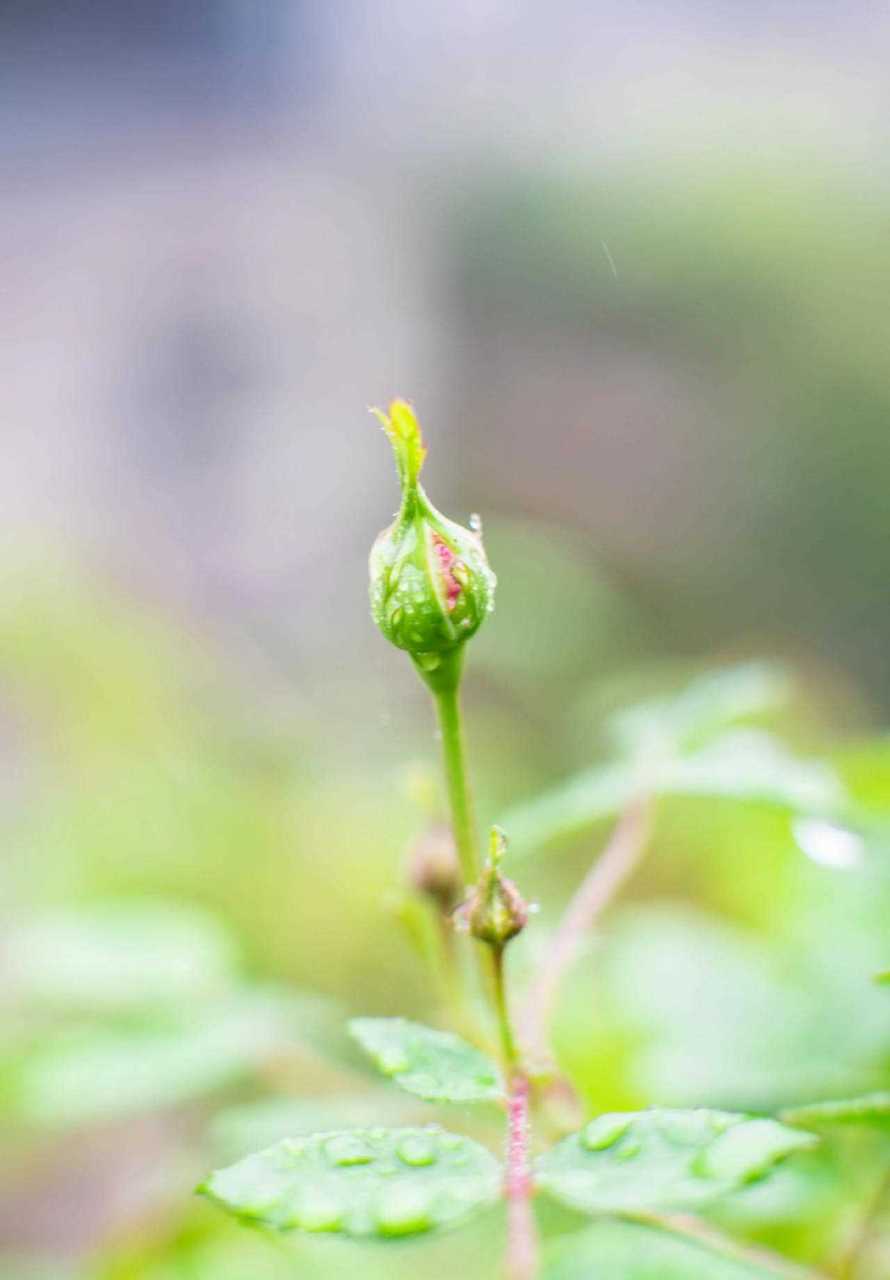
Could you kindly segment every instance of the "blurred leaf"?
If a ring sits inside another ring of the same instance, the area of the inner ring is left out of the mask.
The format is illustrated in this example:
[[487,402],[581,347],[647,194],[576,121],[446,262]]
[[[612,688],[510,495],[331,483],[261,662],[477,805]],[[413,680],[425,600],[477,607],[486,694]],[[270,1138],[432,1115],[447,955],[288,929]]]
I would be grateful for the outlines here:
[[[9,1107],[16,1118],[32,1126],[59,1127],[89,1123],[183,1103],[250,1076],[266,1060],[292,1046],[293,1019],[298,1016],[299,998],[284,1002],[258,994],[202,1012],[199,1018],[170,1020],[148,1026],[81,1028],[46,1037],[11,1070]],[[307,1001],[310,1018],[317,1003],[311,999]]]
[[357,1237],[397,1238],[448,1226],[497,1198],[500,1191],[500,1168],[491,1154],[471,1140],[432,1128],[384,1130],[375,1128],[317,1134],[304,1139],[289,1139],[211,1175],[200,1191],[232,1213],[280,1230],[298,1228],[306,1231],[338,1232]]
[[880,1091],[854,1098],[828,1101],[785,1109],[781,1114],[782,1120],[790,1124],[811,1125],[857,1124],[890,1127],[890,1091]]
[[820,761],[798,759],[766,732],[747,728],[725,733],[692,755],[644,764],[635,758],[589,770],[526,804],[518,806],[501,817],[498,824],[510,833],[512,853],[527,854],[552,842],[574,836],[600,820],[616,815],[641,788],[659,795],[681,795],[767,805],[798,814],[835,812],[844,802],[844,791],[831,767]]
[[198,909],[157,901],[122,901],[63,911],[51,912],[13,928],[5,945],[5,957],[14,993],[26,999],[64,1008],[118,1011],[146,1006],[171,1005],[219,994],[235,980],[236,950],[231,938],[214,918]]
[[766,732],[752,729],[740,729],[724,735],[696,754],[678,761],[660,785],[660,789],[669,792],[763,803],[798,812],[809,813],[835,810],[844,801],[844,793],[839,780],[830,767],[821,761],[798,759]]
[[484,1055],[452,1033],[438,1031],[401,1018],[356,1018],[349,1023],[350,1032],[372,1058],[380,1070],[406,1090],[432,1102],[447,1101],[453,1102],[488,1101],[502,1098],[504,1091],[496,1068]]
[[703,673],[693,679],[675,694],[639,703],[614,713],[607,723],[615,742],[627,753],[647,753],[654,747],[661,753],[681,753],[694,749],[731,726],[776,710],[789,702],[792,685],[787,672],[778,665],[761,662],[740,665]]
[[660,1209],[697,1208],[732,1190],[765,1177],[777,1162],[794,1152],[811,1148],[817,1139],[767,1118],[752,1118],[723,1111],[654,1109],[649,1111],[605,1114],[593,1119],[584,1129],[561,1142],[537,1161],[536,1183],[572,1207],[589,1212]]
[[774,1267],[753,1257],[727,1255],[705,1241],[687,1239],[658,1227],[606,1218],[580,1233],[560,1241],[545,1261],[541,1280],[776,1280],[777,1276],[805,1276],[798,1268]]
[[[781,949],[762,937],[691,909],[661,905],[622,910],[612,922],[603,950],[596,958],[596,978],[583,964],[568,983],[555,1026],[557,1049],[583,1089],[586,1076],[596,1079],[598,1045],[631,1039],[634,1050],[626,1065],[627,1079],[643,1097],[655,1097],[679,1106],[708,1104],[740,1109],[775,1109],[797,1100],[864,1091],[880,1085],[883,1060],[890,1038],[883,995],[828,955]],[[588,1014],[592,980],[601,994],[600,1016],[593,1027]]]

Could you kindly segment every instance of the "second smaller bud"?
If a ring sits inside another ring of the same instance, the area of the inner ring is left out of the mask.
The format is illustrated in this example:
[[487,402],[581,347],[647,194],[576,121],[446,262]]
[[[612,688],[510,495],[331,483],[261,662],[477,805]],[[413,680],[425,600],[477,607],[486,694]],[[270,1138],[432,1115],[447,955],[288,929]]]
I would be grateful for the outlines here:
[[504,833],[498,827],[492,827],[489,852],[478,883],[463,908],[467,929],[472,936],[496,949],[500,950],[526,926],[530,909],[514,882],[502,874],[500,867],[507,845]]

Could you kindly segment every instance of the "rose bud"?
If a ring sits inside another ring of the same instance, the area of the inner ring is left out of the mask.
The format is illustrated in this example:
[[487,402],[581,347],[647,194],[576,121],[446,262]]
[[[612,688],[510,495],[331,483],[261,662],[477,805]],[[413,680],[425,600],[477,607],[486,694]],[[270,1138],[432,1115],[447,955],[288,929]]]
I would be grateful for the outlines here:
[[372,617],[386,638],[409,654],[426,680],[434,686],[439,667],[456,668],[463,644],[474,634],[493,607],[496,578],[488,564],[479,534],[446,518],[431,503],[418,479],[425,455],[420,428],[411,406],[403,400],[394,400],[387,414],[373,410],[393,446],[402,493],[402,502],[394,522],[376,538],[370,557],[370,593]]

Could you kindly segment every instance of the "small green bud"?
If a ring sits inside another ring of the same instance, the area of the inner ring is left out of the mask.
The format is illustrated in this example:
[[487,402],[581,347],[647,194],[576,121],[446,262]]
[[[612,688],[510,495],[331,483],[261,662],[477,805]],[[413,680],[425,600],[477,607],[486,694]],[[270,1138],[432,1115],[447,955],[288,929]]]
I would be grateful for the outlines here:
[[506,847],[506,837],[498,827],[491,829],[490,848],[479,882],[465,907],[469,932],[476,938],[500,950],[524,928],[528,920],[529,910],[516,885],[501,873],[500,866]]
[[496,578],[488,564],[479,533],[447,519],[431,504],[418,480],[425,454],[420,428],[411,406],[403,400],[394,400],[388,414],[373,409],[393,447],[402,491],[402,503],[394,522],[376,538],[370,557],[370,593],[372,617],[388,641],[409,653],[424,676],[435,672],[447,657],[455,657],[461,646],[474,634],[493,607]]

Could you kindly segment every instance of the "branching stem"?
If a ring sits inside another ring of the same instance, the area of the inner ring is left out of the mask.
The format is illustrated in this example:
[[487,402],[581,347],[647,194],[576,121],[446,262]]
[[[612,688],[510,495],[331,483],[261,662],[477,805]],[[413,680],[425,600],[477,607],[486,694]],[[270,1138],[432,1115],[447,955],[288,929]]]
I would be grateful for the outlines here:
[[520,1018],[520,1042],[534,1060],[547,1060],[547,1036],[554,1005],[561,982],[577,957],[589,929],[638,865],[645,851],[652,825],[653,801],[651,795],[641,793],[625,810],[619,819],[603,852],[593,865],[571,900],[554,934],[526,998]]

